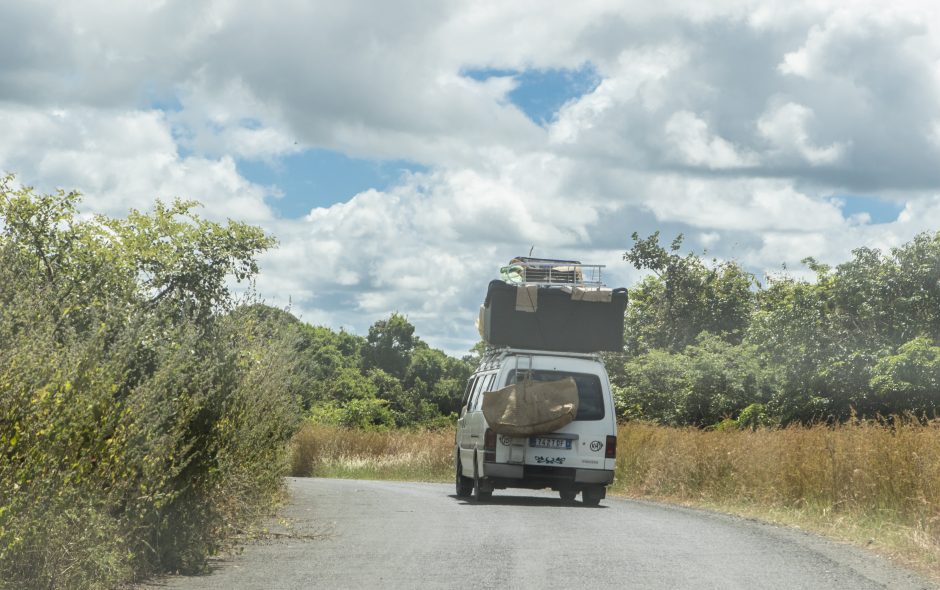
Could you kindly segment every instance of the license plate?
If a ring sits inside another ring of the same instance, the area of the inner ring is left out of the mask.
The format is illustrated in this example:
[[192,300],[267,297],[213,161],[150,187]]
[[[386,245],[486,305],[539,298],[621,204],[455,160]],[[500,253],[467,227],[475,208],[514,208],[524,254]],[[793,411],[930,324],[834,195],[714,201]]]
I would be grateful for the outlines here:
[[571,450],[571,440],[567,439],[544,437],[532,437],[529,439],[530,443],[530,447]]

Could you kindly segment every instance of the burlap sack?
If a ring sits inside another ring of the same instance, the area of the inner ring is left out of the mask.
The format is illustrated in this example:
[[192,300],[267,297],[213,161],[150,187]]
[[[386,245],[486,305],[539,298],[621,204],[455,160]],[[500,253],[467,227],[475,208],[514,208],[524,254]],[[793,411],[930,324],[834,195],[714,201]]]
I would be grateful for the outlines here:
[[488,424],[496,433],[512,436],[527,436],[552,433],[575,419],[578,408],[578,390],[574,378],[568,377],[562,380],[547,382],[527,381],[483,394],[482,410]]

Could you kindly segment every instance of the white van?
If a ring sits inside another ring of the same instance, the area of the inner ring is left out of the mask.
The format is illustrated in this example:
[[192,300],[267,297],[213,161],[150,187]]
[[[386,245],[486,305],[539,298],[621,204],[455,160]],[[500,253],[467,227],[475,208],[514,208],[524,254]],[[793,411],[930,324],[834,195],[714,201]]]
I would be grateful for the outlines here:
[[[487,354],[469,381],[462,402],[455,443],[456,489],[457,496],[485,500],[490,497],[494,489],[517,488],[537,489],[548,488],[559,492],[563,501],[572,502],[580,492],[585,505],[596,505],[606,496],[606,486],[613,481],[616,455],[616,421],[608,376],[598,354],[557,352],[503,348]],[[573,421],[552,433],[526,437],[515,437],[495,433],[488,425],[481,409],[483,394],[529,379],[533,381],[557,381],[569,377],[574,378],[578,391],[578,410]]]

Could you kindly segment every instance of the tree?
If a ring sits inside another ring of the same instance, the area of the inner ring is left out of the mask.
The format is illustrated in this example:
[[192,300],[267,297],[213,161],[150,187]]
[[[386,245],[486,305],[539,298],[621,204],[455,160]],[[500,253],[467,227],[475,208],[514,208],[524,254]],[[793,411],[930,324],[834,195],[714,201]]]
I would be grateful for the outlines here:
[[224,225],[203,220],[192,211],[199,205],[192,201],[176,200],[168,206],[157,200],[153,213],[146,214],[133,209],[124,220],[99,218],[100,222],[114,233],[116,246],[132,254],[134,266],[150,304],[154,305],[165,299],[171,300],[180,311],[202,319],[230,302],[230,294],[226,282],[230,275],[240,282],[258,273],[256,256],[277,243],[259,228],[230,220]]
[[414,335],[415,327],[409,323],[406,317],[396,312],[392,314],[386,319],[375,322],[369,329],[363,354],[363,361],[366,369],[376,367],[400,379],[404,378],[411,359],[411,353],[421,341]]
[[447,357],[442,351],[429,348],[419,348],[413,352],[403,383],[409,388],[414,386],[415,381],[419,379],[429,386],[432,387],[444,376],[448,368]]
[[881,407],[879,409],[885,413],[906,411],[924,414],[935,413],[940,406],[940,347],[926,337],[920,336],[902,345],[894,354],[880,358],[873,369],[871,383]]
[[733,418],[749,406],[767,401],[772,391],[771,383],[754,347],[745,345],[731,345],[715,335],[703,332],[696,343],[689,346],[681,353],[672,353],[662,350],[654,350],[629,359],[616,377],[615,388],[618,411],[624,418],[640,418],[668,424],[706,426],[715,424],[725,418]]
[[672,242],[668,251],[659,244],[659,231],[646,238],[641,240],[637,233],[633,233],[634,246],[622,256],[637,268],[649,270],[654,273],[631,292],[631,300],[626,322],[627,351],[634,354],[655,348],[664,348],[677,351],[694,342],[700,333],[707,332],[719,335],[733,345],[741,342],[754,307],[754,294],[751,289],[757,284],[753,276],[734,261],[719,262],[715,260],[708,266],[695,253],[679,256],[683,238],[681,234]]
[[754,346],[775,376],[776,387],[769,404],[770,409],[785,421],[811,421],[826,417],[831,411],[829,392],[821,372],[832,356],[833,342],[829,324],[831,280],[828,267],[816,266],[818,280],[814,283],[783,277],[770,280],[768,288],[758,293],[758,311],[754,314],[745,342]]

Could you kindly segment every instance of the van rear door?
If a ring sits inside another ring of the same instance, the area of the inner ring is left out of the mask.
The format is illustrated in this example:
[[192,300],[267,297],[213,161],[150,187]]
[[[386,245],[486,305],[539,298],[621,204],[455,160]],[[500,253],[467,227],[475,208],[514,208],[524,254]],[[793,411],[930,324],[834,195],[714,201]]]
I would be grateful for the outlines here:
[[606,382],[600,375],[593,373],[558,370],[545,370],[536,369],[526,372],[510,371],[507,383],[514,383],[526,378],[536,381],[554,381],[572,377],[578,388],[579,407],[575,420],[553,433],[527,437],[524,464],[532,465],[594,469],[605,469],[604,447],[612,428],[612,418],[607,407],[605,391]]

